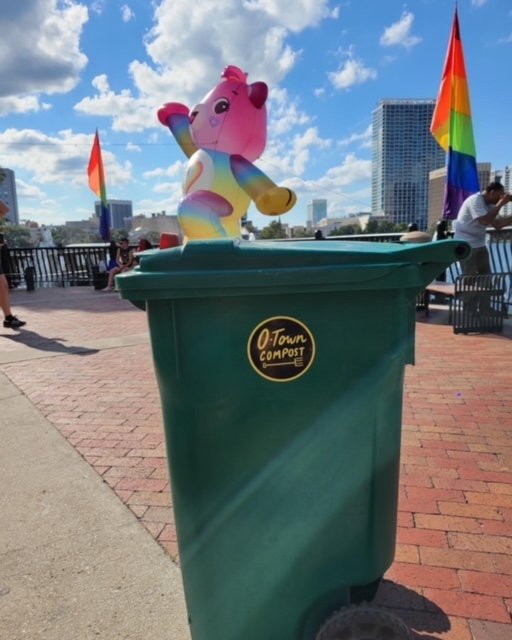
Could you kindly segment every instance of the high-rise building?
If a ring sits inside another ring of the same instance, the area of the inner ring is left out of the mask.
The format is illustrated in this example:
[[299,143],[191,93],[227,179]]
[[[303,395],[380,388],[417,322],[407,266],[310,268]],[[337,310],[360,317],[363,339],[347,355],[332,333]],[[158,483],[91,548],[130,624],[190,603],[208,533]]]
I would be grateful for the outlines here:
[[[495,170],[491,177],[491,181],[496,180],[502,183],[506,192],[512,192],[512,166],[505,166],[505,169]],[[512,203],[508,203],[501,211],[501,215],[507,216],[512,215]]]
[[[444,201],[444,196],[447,174],[447,167],[442,168],[431,171],[429,175],[428,222],[426,229],[432,229],[436,223],[443,215]],[[491,166],[491,162],[477,162],[477,169],[480,189],[484,189],[488,185],[492,178]]]
[[395,99],[381,101],[373,112],[372,157],[372,216],[389,216],[395,224],[416,222],[421,230],[427,229],[429,176],[429,172],[445,165],[445,153],[432,136],[429,129],[436,101],[432,99]]
[[327,217],[327,199],[314,199],[308,204],[307,215],[307,221],[309,226],[317,226],[320,221],[321,220]]
[[19,224],[19,215],[16,186],[15,173],[11,169],[0,167],[0,200],[8,206],[10,210],[7,216],[8,221],[14,224]]
[[[512,193],[512,166],[506,166],[502,173],[502,183],[504,186],[506,192]],[[504,207],[505,215],[512,215],[512,203],[509,203]]]
[[[111,219],[111,228],[115,230],[118,229],[128,231],[131,227],[131,220],[133,216],[132,200],[109,200],[110,213]],[[100,201],[95,201],[95,212],[97,217],[99,218],[101,214],[101,205]]]

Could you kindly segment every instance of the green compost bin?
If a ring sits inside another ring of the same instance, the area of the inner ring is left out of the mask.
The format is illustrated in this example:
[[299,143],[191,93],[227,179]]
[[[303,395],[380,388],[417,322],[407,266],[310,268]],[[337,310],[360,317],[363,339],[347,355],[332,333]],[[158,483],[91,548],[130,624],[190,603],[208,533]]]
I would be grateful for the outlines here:
[[116,279],[121,296],[138,304],[145,300],[157,380],[160,389],[183,582],[193,640],[313,640],[322,622],[338,608],[351,602],[358,586],[375,584],[392,563],[395,549],[404,367],[414,361],[415,303],[417,294],[447,266],[469,254],[468,244],[450,240],[420,245],[336,241],[275,243],[214,239],[141,256],[140,267]]

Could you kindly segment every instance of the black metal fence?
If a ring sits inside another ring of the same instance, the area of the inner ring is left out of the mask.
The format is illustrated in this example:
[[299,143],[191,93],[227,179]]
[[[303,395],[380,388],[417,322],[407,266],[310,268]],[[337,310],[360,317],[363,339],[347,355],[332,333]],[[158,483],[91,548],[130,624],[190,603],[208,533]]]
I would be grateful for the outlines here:
[[13,248],[3,252],[2,267],[11,287],[54,286],[87,286],[93,283],[95,269],[102,263],[107,265],[109,257],[109,245],[93,245],[95,246],[51,248]]
[[[92,285],[99,265],[109,263],[109,244],[92,244],[91,245],[48,248],[15,248],[8,250],[4,247],[2,254],[2,267],[12,287],[27,287],[27,276],[32,278],[33,286],[69,286]],[[498,273],[512,274],[512,229],[504,230],[488,230],[488,242],[493,272]],[[402,233],[388,233],[386,234],[367,234],[343,236],[327,236],[326,240],[336,240],[376,242],[398,242]],[[447,280],[453,282],[460,273],[460,265],[455,263],[448,269]],[[512,288],[507,286],[507,301],[509,305],[512,298]],[[312,238],[305,238],[304,240],[317,241]]]
[[[508,228],[503,230],[487,229],[487,244],[490,255],[492,271],[495,273],[504,274],[505,290],[505,303],[509,309],[512,305],[512,229]],[[363,241],[398,242],[403,234],[390,233],[388,234],[364,235],[336,236],[329,236],[325,240],[346,240]],[[453,262],[447,270],[447,282],[454,283],[459,275],[461,275],[461,268],[459,262]]]

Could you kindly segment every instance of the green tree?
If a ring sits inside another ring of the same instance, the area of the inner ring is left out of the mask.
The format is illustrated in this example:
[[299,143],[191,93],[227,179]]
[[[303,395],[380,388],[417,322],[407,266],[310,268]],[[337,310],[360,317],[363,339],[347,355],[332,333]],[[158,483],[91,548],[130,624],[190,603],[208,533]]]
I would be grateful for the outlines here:
[[283,228],[281,221],[279,220],[275,221],[274,219],[268,226],[264,227],[261,234],[263,239],[272,239],[285,238],[286,234]]
[[98,232],[90,232],[78,228],[62,225],[61,226],[52,227],[52,236],[56,246],[66,246],[70,244],[93,243],[102,242]]
[[379,222],[375,219],[370,219],[368,222],[364,231],[365,234],[374,234],[378,233],[379,226]]
[[397,225],[389,221],[385,220],[379,223],[379,233],[392,233],[396,231],[397,231]]
[[8,223],[0,224],[0,232],[4,233],[6,244],[11,248],[27,248],[32,246],[30,230],[26,227],[21,225],[16,225]]
[[337,227],[328,233],[328,236],[345,235],[352,235],[361,234],[362,232],[361,228],[359,224],[353,224],[349,225],[342,225],[341,227]]
[[373,218],[368,221],[366,228],[363,233],[368,234],[391,233],[401,233],[407,229],[407,224],[403,223],[397,224],[391,222],[387,220],[380,221],[374,218]]
[[293,230],[293,237],[296,238],[301,238],[314,237],[314,231],[312,230],[308,230],[307,228],[303,229],[298,228]]

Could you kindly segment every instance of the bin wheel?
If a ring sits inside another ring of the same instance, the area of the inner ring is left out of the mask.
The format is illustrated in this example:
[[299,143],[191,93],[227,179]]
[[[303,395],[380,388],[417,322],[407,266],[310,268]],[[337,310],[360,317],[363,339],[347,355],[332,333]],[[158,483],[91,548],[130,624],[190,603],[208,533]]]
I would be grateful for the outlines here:
[[370,583],[363,585],[352,586],[350,590],[350,604],[360,604],[363,602],[371,602],[374,598],[376,594],[382,579],[380,576],[378,579]]
[[328,618],[316,636],[316,640],[410,640],[410,630],[400,619],[388,611],[381,608],[364,605],[355,605],[342,608]]

